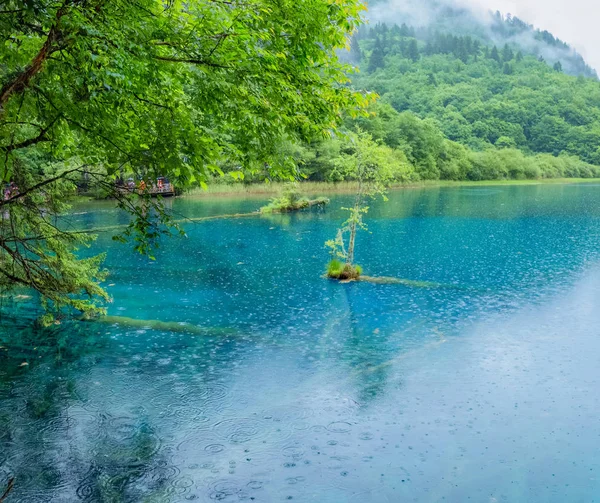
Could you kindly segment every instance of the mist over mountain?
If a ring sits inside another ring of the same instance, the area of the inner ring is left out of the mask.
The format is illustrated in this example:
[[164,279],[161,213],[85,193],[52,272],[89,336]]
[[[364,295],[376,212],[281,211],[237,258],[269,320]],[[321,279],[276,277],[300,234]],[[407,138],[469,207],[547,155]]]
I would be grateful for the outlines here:
[[515,16],[490,11],[463,0],[450,1],[444,0],[369,0],[367,18],[370,26],[380,23],[406,25],[415,28],[417,37],[423,40],[431,39],[436,33],[442,33],[460,36],[470,36],[484,44],[502,46],[508,43],[514,50],[520,50],[525,54],[543,58],[551,66],[559,62],[566,73],[577,76],[582,75],[588,77],[597,78],[597,74],[577,51],[547,31],[538,28]]

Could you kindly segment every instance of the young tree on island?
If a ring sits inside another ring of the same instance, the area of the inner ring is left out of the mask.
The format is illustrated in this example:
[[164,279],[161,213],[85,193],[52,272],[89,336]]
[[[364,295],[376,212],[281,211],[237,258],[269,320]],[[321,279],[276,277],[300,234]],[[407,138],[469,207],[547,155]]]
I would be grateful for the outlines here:
[[363,220],[368,211],[367,199],[379,195],[386,199],[385,193],[388,186],[401,173],[405,173],[407,161],[402,152],[390,148],[374,141],[370,135],[361,131],[350,135],[350,148],[338,158],[336,168],[341,179],[356,181],[357,187],[352,207],[342,209],[349,211],[349,217],[338,230],[336,238],[325,242],[332,256],[327,272],[327,277],[344,280],[357,279],[363,270],[355,264],[356,237],[358,230],[368,230]]

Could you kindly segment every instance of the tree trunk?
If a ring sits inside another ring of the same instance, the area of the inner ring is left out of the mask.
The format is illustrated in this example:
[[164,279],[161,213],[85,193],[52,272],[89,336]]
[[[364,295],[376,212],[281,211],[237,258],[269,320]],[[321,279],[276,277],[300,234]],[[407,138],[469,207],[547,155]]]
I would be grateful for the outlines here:
[[4,85],[0,91],[0,115],[4,111],[6,104],[12,95],[21,93],[28,88],[31,80],[42,68],[43,65],[50,55],[57,50],[56,42],[60,39],[60,31],[58,26],[60,19],[66,12],[66,8],[63,6],[58,11],[53,25],[48,33],[46,40],[40,50],[27,67],[12,80]]
[[352,266],[354,259],[355,240],[356,234],[356,222],[353,222],[350,227],[350,235],[348,251],[347,257],[346,264]]
[[353,267],[354,259],[355,243],[358,221],[360,213],[360,206],[362,199],[362,188],[359,183],[359,191],[356,196],[350,229],[350,235],[346,264]]

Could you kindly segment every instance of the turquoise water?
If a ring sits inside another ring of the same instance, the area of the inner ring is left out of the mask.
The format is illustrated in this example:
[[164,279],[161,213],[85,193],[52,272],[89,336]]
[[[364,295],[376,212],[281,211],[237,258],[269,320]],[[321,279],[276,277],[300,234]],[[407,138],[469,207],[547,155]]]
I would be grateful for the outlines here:
[[[336,195],[327,209],[289,215],[183,224],[188,237],[166,240],[152,262],[101,234],[95,250],[109,248],[106,264],[112,273],[106,285],[114,299],[108,314],[130,318],[192,324],[206,329],[199,334],[113,324],[71,322],[42,331],[26,324],[36,309],[28,299],[2,302],[5,313],[0,330],[0,493],[12,476],[16,484],[6,503],[54,501],[123,502],[236,501],[395,502],[588,502],[600,500],[600,399],[597,391],[600,385],[600,187],[591,185],[535,186],[422,189],[393,192],[388,203],[373,202],[368,218],[369,232],[359,235],[356,258],[367,274],[438,283],[434,288],[358,283],[341,285],[320,277],[328,257],[323,242],[334,236],[350,197]],[[169,204],[177,215],[193,217],[255,210],[264,200],[178,199]],[[71,224],[90,227],[119,225],[128,220],[106,203],[77,206]]]

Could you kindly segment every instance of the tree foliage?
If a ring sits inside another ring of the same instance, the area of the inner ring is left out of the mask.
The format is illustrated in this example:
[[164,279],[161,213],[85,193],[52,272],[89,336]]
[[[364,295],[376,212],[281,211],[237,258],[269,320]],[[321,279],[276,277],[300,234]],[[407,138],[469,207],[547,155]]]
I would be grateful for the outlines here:
[[[340,270],[341,274],[335,276],[344,279],[349,279],[360,274],[356,272],[354,261],[357,230],[367,230],[363,220],[369,209],[366,203],[366,198],[373,197],[377,195],[385,196],[386,189],[395,178],[397,169],[404,161],[393,149],[381,145],[374,141],[370,135],[359,130],[356,134],[350,135],[351,148],[337,159],[338,169],[345,174],[344,178],[356,180],[357,184],[353,205],[348,208],[342,208],[349,212],[349,218],[344,222],[339,230],[335,239],[327,241],[326,245],[330,250],[334,260],[340,258],[345,261],[345,266],[341,269],[334,267],[333,271]],[[328,275],[333,276],[331,268]]]
[[[281,163],[275,147],[287,138],[306,142],[329,135],[345,113],[358,114],[370,98],[347,87],[346,68],[337,60],[336,51],[346,46],[348,37],[360,22],[361,4],[355,0],[234,1],[82,0],[7,0],[0,11],[0,170],[3,181],[17,186],[0,205],[2,213],[0,243],[0,286],[32,286],[56,309],[66,305],[87,312],[95,304],[89,299],[107,297],[98,284],[102,280],[101,257],[77,259],[77,250],[91,239],[50,224],[66,207],[64,202],[82,176],[90,183],[114,190],[113,179],[120,174],[167,176],[177,184],[205,183],[212,174],[220,174],[224,163],[235,166],[239,177],[245,172],[292,177],[289,164]],[[137,240],[138,251],[148,252],[148,241],[163,232],[164,211],[147,197],[142,204],[132,201],[133,194],[112,190],[121,205],[135,215],[128,233]],[[82,293],[88,300],[77,300]]]

